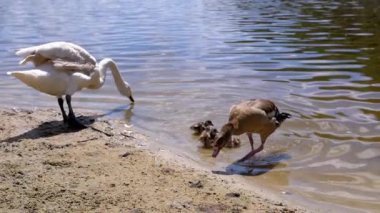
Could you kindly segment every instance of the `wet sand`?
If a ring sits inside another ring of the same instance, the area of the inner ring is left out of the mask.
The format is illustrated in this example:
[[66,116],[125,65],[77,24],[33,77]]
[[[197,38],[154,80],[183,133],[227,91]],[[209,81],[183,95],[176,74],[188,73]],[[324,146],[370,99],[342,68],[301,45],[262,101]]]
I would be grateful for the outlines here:
[[106,120],[94,112],[78,112],[81,122],[92,127],[79,131],[71,131],[62,124],[60,112],[52,109],[36,109],[30,110],[14,108],[14,109],[0,109],[0,212],[33,212],[37,211],[62,212],[82,211],[109,212],[265,212],[305,212],[305,210],[278,198],[263,194],[260,190],[247,190],[244,185],[235,181],[233,177],[227,177],[214,174],[207,170],[192,166],[183,159],[176,158],[174,153],[167,152],[163,155],[157,150],[144,148],[143,144],[148,144],[149,140],[122,121],[114,120]]

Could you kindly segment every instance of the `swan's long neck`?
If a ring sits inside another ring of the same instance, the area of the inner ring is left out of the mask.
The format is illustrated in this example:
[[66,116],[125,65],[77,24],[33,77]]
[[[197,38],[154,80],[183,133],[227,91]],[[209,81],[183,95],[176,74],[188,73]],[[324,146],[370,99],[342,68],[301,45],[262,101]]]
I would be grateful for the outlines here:
[[104,58],[106,59],[101,60],[97,68],[98,70],[93,74],[92,79],[93,79],[93,83],[90,88],[97,89],[103,86],[105,82],[106,78],[106,72],[109,68],[111,71],[117,88],[120,93],[123,93],[123,91],[127,85],[125,85],[125,83],[120,73],[116,64],[113,60],[109,58]]

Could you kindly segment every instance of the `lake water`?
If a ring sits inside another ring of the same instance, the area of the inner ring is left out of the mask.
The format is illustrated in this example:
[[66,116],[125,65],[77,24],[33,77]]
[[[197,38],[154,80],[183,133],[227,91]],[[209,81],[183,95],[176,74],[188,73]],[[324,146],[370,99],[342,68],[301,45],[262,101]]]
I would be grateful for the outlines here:
[[[2,0],[0,4],[0,96],[0,106],[37,107],[58,107],[56,99],[29,89],[18,81],[5,75],[8,71],[28,68],[18,66],[19,59],[13,54],[17,49],[52,41],[62,40],[74,42],[84,47],[98,59],[110,57],[116,61],[124,77],[132,85],[136,103],[131,109],[127,99],[119,95],[110,76],[102,90],[78,92],[73,99],[74,110],[79,108],[97,110],[101,112],[114,112],[111,116],[115,118],[124,118],[155,141],[200,163],[219,173],[244,175],[247,181],[272,189],[279,194],[311,206],[315,209],[333,209],[337,211],[379,211],[380,206],[380,3],[375,0],[312,0],[308,1],[294,0],[202,0],[185,1],[165,0],[127,1],[45,1]],[[227,119],[230,106],[242,100],[260,97],[273,99],[281,110],[292,113],[293,118],[286,121],[267,141],[265,149],[251,164],[243,165],[231,164],[250,150],[246,135],[240,136],[243,144],[240,149],[224,149],[216,159],[212,159],[210,150],[201,149],[196,139],[191,134],[189,126],[198,121],[210,119],[220,128]]]

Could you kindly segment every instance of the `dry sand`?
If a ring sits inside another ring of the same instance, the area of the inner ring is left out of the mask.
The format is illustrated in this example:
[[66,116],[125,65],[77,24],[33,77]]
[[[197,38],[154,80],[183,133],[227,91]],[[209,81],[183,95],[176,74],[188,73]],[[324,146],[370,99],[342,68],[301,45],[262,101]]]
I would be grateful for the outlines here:
[[156,151],[140,148],[138,144],[150,142],[145,137],[124,124],[123,121],[105,120],[93,113],[88,112],[79,119],[84,123],[92,127],[79,131],[71,131],[65,127],[61,121],[61,115],[57,111],[49,109],[36,109],[32,110],[14,109],[1,109],[0,117],[0,212],[71,212],[75,211],[110,212],[289,212],[305,212],[298,207],[290,206],[283,201],[265,198],[254,191],[245,189],[229,180],[207,171],[193,167],[172,158],[162,157]]

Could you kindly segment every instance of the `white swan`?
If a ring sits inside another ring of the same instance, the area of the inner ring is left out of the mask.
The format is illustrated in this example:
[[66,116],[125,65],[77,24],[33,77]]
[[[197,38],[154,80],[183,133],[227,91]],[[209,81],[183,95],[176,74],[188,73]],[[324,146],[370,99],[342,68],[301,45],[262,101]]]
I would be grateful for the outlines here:
[[[35,69],[20,71],[7,72],[7,74],[15,77],[27,85],[41,92],[51,95],[56,96],[61,110],[64,122],[68,123],[69,127],[76,128],[85,128],[85,126],[76,120],[74,113],[71,106],[71,96],[76,92],[85,88],[90,89],[98,89],[102,87],[105,81],[107,69],[111,69],[114,80],[118,90],[121,94],[129,98],[131,102],[134,102],[131,89],[128,83],[122,79],[116,64],[112,59],[108,58],[103,59],[97,64],[95,58],[80,46],[67,42],[53,42],[40,45],[21,49],[15,54],[24,58],[19,64],[25,64],[28,62],[34,62]],[[64,101],[62,97],[65,95],[69,111],[67,116],[63,106]]]

